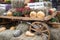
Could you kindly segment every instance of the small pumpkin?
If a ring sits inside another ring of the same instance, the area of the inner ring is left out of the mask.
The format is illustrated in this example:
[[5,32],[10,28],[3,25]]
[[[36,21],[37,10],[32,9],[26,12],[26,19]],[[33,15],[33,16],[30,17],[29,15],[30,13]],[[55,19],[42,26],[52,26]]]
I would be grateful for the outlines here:
[[46,18],[45,17],[45,13],[41,11],[40,10],[37,14],[37,18],[42,19]]
[[15,27],[13,26],[9,29],[11,30],[15,30]]
[[0,28],[0,32],[7,30],[5,29],[7,28],[4,27]]
[[10,11],[8,11],[7,14],[7,16],[12,16],[12,12]]
[[31,11],[30,14],[31,19],[32,18],[36,18],[36,12],[35,11]]
[[26,34],[26,36],[32,37],[36,34],[29,32],[31,31],[27,31]]

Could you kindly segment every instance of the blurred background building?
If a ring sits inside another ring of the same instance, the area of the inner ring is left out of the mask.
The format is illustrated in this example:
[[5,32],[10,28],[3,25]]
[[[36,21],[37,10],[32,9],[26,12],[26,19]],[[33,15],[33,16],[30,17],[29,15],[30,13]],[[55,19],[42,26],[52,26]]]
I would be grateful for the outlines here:
[[[35,2],[44,1],[48,1],[52,2],[52,7],[57,8],[55,9],[60,10],[60,0],[27,0],[29,1],[25,0],[21,0],[23,1],[30,2]],[[0,3],[5,3],[3,4],[7,3],[10,3],[11,0],[5,1],[7,0],[0,0]]]

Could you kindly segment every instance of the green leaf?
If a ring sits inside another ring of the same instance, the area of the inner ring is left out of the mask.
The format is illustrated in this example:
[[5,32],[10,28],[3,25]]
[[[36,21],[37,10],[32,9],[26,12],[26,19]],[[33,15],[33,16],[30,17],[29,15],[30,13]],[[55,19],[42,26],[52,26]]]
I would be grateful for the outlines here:
[[49,21],[54,22],[58,21],[55,19],[57,18],[53,18]]

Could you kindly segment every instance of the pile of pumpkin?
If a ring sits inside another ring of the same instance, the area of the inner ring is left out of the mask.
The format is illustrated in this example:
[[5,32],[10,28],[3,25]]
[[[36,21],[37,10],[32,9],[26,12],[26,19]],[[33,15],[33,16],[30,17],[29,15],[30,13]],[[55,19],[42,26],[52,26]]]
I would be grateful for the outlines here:
[[[28,7],[21,7],[23,8],[18,8],[9,10],[5,13],[2,15],[9,16],[22,16],[27,17],[25,16],[33,18],[38,18],[43,20],[46,16],[46,13],[42,12],[44,11],[37,11],[39,12],[33,11]],[[50,10],[49,8],[49,12],[48,15],[49,14],[48,18],[52,16],[49,15],[52,15],[56,10],[52,8]]]

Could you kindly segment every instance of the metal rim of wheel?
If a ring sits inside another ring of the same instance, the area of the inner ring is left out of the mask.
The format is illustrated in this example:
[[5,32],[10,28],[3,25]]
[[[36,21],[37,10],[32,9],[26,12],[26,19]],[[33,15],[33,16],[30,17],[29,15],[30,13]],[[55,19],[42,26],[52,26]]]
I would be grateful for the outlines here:
[[38,32],[47,34],[48,36],[48,40],[50,40],[50,31],[47,24],[46,23],[38,22],[34,22],[30,25],[34,25],[38,24],[36,25],[41,27],[39,28],[35,29],[37,28],[32,28],[32,26],[30,26],[29,31],[34,30],[35,32],[39,31]]

